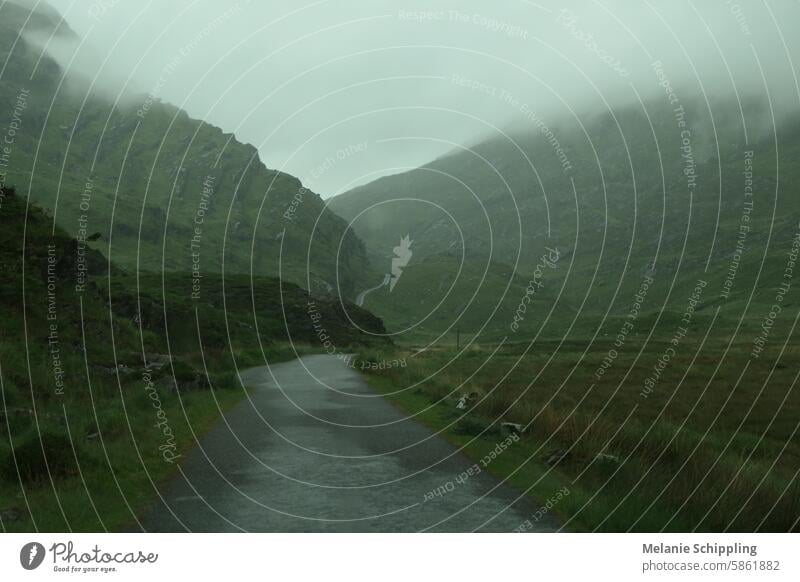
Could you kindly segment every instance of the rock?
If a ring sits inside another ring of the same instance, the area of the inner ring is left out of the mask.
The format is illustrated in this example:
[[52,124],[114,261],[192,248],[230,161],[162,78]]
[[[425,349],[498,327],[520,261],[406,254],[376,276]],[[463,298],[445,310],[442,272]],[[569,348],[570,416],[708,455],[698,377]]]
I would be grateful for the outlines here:
[[0,418],[9,418],[13,416],[33,416],[33,409],[5,407],[5,410],[0,409]]
[[593,461],[600,463],[613,464],[619,464],[620,460],[618,456],[606,453],[598,453]]
[[7,421],[13,417],[27,416],[31,417],[38,416],[37,418],[53,420],[63,423],[64,421],[64,417],[56,414],[40,411],[39,410],[35,416],[33,409],[8,407],[4,410],[0,409],[0,420]]
[[15,508],[9,508],[11,509],[0,510],[0,520],[4,523],[14,522],[19,521],[22,517],[22,512]]
[[119,365],[118,363],[117,370],[122,374],[127,375],[131,374],[135,371],[124,363],[120,363]]
[[549,466],[552,467],[562,462],[566,461],[570,459],[571,455],[568,450],[562,449],[555,449],[546,454],[544,458],[545,463]]
[[501,429],[502,433],[510,435],[515,434],[520,435],[525,432],[525,428],[522,424],[510,422],[501,422]]
[[472,406],[473,402],[481,396],[476,392],[471,392],[471,393],[460,396],[456,405],[456,409],[462,410],[466,409]]
[[169,355],[159,354],[154,353],[152,354],[145,353],[144,358],[146,364],[146,368],[154,370],[159,370],[171,362],[171,359]]
[[180,390],[185,392],[190,391],[194,391],[205,390],[210,389],[210,385],[205,377],[201,375],[197,375],[192,381],[186,382],[180,384]]
[[[199,374],[188,380],[181,380],[177,381],[177,391],[180,392],[185,393],[204,390],[210,390],[211,386],[205,376]],[[158,388],[165,388],[174,394],[176,391],[176,383],[171,376],[166,376],[155,383]]]
[[164,376],[156,381],[153,386],[159,391],[172,392],[175,388],[175,382],[172,376]]

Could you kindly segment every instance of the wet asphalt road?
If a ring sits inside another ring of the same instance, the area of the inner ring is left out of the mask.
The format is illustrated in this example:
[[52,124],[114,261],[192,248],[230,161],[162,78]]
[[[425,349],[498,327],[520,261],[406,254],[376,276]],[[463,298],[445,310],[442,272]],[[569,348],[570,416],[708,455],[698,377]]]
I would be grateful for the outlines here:
[[[163,499],[141,521],[147,531],[251,532],[318,532],[513,531],[534,513],[537,507],[526,499],[511,505],[519,493],[501,485],[484,471],[457,483],[457,478],[475,464],[449,444],[371,391],[359,374],[336,357],[316,355],[270,367],[253,368],[242,373],[244,383],[253,388],[250,398],[227,413],[183,460],[181,473],[161,488]],[[441,487],[453,490],[425,501],[426,495]],[[555,524],[542,522],[541,531],[554,531]]]

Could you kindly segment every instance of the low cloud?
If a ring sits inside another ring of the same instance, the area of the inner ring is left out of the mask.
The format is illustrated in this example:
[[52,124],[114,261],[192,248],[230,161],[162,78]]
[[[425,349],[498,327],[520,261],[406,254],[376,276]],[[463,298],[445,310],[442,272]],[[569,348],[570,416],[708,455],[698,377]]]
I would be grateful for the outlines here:
[[[376,0],[225,2],[206,0],[143,1],[121,0],[51,0],[82,40],[37,39],[72,72],[93,80],[96,89],[111,98],[127,101],[149,94],[175,104],[257,146],[266,164],[298,176],[311,188],[327,197],[381,175],[421,165],[461,144],[474,141],[501,128],[519,128],[531,110],[554,127],[560,119],[597,112],[660,95],[664,92],[654,68],[656,61],[682,99],[769,99],[780,116],[798,108],[798,87],[793,60],[800,57],[797,39],[789,25],[800,17],[800,5],[784,3],[688,2],[543,2],[516,0],[491,4],[477,0],[406,2]],[[368,145],[339,161],[337,153],[359,144]]]

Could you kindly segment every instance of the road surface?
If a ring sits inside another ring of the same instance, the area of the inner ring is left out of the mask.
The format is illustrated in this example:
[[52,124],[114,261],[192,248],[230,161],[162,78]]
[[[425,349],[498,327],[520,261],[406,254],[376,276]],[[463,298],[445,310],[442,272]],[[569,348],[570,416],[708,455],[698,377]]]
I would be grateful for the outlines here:
[[356,301],[356,305],[360,307],[363,306],[365,300],[367,295],[373,292],[386,286],[390,283],[391,278],[391,274],[386,274],[382,282],[378,285],[372,288],[363,291],[357,296]]
[[[141,522],[147,531],[355,532],[478,531],[513,531],[534,514],[537,506],[524,499],[511,506],[518,493],[502,486],[484,471],[464,479],[459,477],[475,463],[458,452],[454,447],[371,391],[359,374],[335,356],[313,355],[295,361],[243,371],[242,380],[252,388],[250,398],[229,411],[182,461],[180,474],[162,487],[162,497]],[[537,523],[541,531],[553,531],[555,523]]]

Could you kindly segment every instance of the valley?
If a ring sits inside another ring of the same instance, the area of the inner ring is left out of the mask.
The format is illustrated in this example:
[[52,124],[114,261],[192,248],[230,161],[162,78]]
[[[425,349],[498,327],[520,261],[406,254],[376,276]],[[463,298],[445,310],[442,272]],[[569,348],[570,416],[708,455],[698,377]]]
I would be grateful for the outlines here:
[[[679,51],[607,52],[585,42],[574,13],[555,10],[527,24],[544,38],[566,32],[566,53],[532,52],[555,86],[535,84],[518,63],[441,41],[460,26],[494,36],[498,52],[528,59],[516,44],[530,40],[519,22],[449,11],[376,13],[335,23],[322,5],[281,11],[247,2],[203,20],[182,4],[160,7],[176,29],[116,57],[111,5],[64,13],[39,1],[0,2],[0,531],[6,532],[728,532],[796,532],[800,527],[799,357],[800,283],[800,96],[786,39],[771,33],[763,61],[750,43],[760,76],[740,80],[743,56],[710,69],[673,63]],[[82,50],[106,61],[90,76]],[[298,37],[288,25],[307,11]],[[231,44],[215,63],[207,50]],[[144,39],[153,23],[130,24]]]

